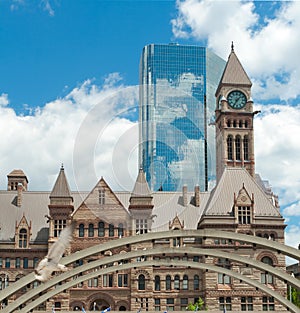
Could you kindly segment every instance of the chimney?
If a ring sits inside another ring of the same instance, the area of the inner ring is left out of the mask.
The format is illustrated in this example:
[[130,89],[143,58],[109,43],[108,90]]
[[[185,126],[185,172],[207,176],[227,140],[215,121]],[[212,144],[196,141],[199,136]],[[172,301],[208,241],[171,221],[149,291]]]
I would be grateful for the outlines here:
[[22,202],[22,198],[23,186],[20,182],[17,186],[17,206],[20,207],[21,207]]
[[199,185],[196,185],[194,190],[195,192],[195,196],[194,194],[195,200],[195,206],[198,207],[200,206],[200,189]]
[[185,184],[182,189],[183,195],[183,205],[186,206],[187,206],[188,202],[187,190],[187,186]]

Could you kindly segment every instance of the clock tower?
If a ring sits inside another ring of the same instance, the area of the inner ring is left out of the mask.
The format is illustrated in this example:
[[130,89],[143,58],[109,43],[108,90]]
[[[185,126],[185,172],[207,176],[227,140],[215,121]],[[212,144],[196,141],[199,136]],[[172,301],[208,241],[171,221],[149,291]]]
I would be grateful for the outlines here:
[[230,54],[215,95],[217,100],[216,107],[216,165],[217,183],[219,180],[225,167],[243,167],[247,169],[250,175],[254,177],[255,173],[253,118],[257,112],[253,112],[253,102],[251,96],[251,88],[252,84],[244,69],[236,55],[232,44]]

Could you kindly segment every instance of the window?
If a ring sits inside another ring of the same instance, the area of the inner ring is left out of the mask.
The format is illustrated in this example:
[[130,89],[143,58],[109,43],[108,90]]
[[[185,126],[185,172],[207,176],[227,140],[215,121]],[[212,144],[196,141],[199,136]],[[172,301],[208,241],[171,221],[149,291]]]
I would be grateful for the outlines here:
[[94,225],[91,223],[90,222],[88,229],[88,237],[94,237]]
[[95,277],[88,280],[88,287],[93,288],[99,287],[98,286],[98,277]]
[[241,311],[253,311],[253,297],[249,296],[250,297],[241,297]]
[[180,279],[179,275],[175,275],[174,280],[174,288],[175,290],[179,290],[180,288]]
[[35,268],[37,266],[39,259],[36,257],[34,257],[33,260],[33,268]]
[[181,298],[180,301],[181,306],[180,310],[182,311],[186,311],[186,309],[188,305],[188,298]]
[[247,161],[249,160],[249,143],[248,136],[245,136],[243,140],[244,157],[244,160]]
[[29,258],[25,257],[23,259],[23,268],[26,269],[28,268],[28,259]]
[[[218,284],[231,284],[231,277],[222,273],[218,273]],[[217,266],[222,267],[228,269],[230,269],[230,261],[227,259],[223,258],[219,258],[218,261]]]
[[5,268],[10,268],[10,259],[8,256],[5,260]]
[[61,308],[61,302],[55,302],[54,305],[55,309],[60,310]]
[[148,231],[148,226],[147,219],[136,219],[136,234],[146,234]]
[[184,290],[188,290],[188,276],[186,275],[183,276],[182,289]]
[[57,237],[55,238],[59,237],[61,231],[65,226],[66,228],[66,220],[55,220],[54,223],[54,237]]
[[27,248],[27,244],[28,240],[27,235],[27,230],[23,228],[21,230],[20,228],[19,235],[19,248]]
[[3,260],[1,256],[0,258],[0,268],[4,267],[3,266]]
[[19,264],[21,264],[20,257],[16,257],[15,264],[15,268],[20,268],[21,265]]
[[100,237],[104,237],[105,235],[105,233],[104,222],[100,221],[98,224],[98,236]]
[[199,276],[198,275],[194,275],[194,290],[199,290]]
[[109,224],[109,237],[114,237],[114,225],[113,224]]
[[230,134],[227,138],[227,148],[228,160],[233,160],[233,139],[231,135]]
[[145,290],[145,276],[142,274],[140,274],[138,278],[138,290]]
[[167,311],[174,311],[174,298],[167,298],[167,308],[166,306]]
[[247,206],[238,206],[238,223],[241,224],[250,224],[251,222],[251,208]]
[[262,310],[265,311],[274,311],[275,309],[274,299],[275,298],[271,297],[264,296],[262,299]]
[[154,285],[156,285],[154,287],[155,291],[159,291],[160,289],[160,276],[156,275],[158,276],[155,276],[155,281]]
[[240,136],[236,136],[235,143],[236,156],[236,160],[240,161],[241,159],[241,138]]
[[219,300],[219,310],[220,310],[224,311],[224,309],[230,311],[231,311],[231,297],[220,297]]
[[120,238],[124,236],[124,232],[123,225],[122,223],[119,223],[118,228],[118,237]]
[[160,311],[161,310],[160,307],[160,299],[154,299],[155,311]]
[[[274,282],[273,277],[270,273],[266,272],[265,273],[261,273],[261,283],[266,284],[273,284]],[[273,266],[273,262],[271,258],[266,256],[262,258],[261,261],[262,262],[271,266]]]
[[118,274],[118,287],[128,287],[128,274]]
[[104,274],[103,277],[103,287],[113,287],[113,274]]
[[79,237],[84,237],[84,224],[80,224],[79,227]]
[[168,275],[166,277],[166,290],[171,290],[171,277],[172,276]]
[[102,186],[100,189],[99,187],[99,203],[100,205],[104,205],[105,203],[105,190]]

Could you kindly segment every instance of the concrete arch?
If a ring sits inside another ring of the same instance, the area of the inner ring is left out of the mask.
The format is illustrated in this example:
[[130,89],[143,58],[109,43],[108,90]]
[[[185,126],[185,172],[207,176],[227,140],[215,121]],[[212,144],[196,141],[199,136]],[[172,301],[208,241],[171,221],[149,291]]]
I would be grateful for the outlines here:
[[[18,311],[20,313],[26,313],[35,308],[39,304],[43,302],[57,294],[79,283],[92,278],[99,275],[107,274],[113,272],[117,270],[126,270],[131,268],[135,268],[147,266],[166,266],[170,265],[170,261],[162,260],[157,261],[152,260],[152,261],[139,262],[135,262],[126,264],[119,266],[114,266],[100,269],[100,270],[91,272],[84,275],[80,276],[73,280],[65,282],[64,284],[60,285],[44,294],[39,297],[31,302],[28,303],[25,307]],[[268,287],[241,274],[227,269],[208,264],[203,264],[194,262],[180,261],[173,261],[171,265],[178,266],[186,266],[202,270],[210,270],[214,272],[222,273],[226,275],[231,276],[244,282],[268,294],[278,300],[282,304],[287,307],[291,311],[295,313],[299,313],[300,309],[290,302],[285,298],[278,294]],[[14,304],[20,299],[18,299],[2,311],[4,313],[11,312],[20,306],[18,302],[16,308]],[[61,276],[65,274],[59,275]],[[14,306],[15,308],[11,308]]]
[[[262,238],[237,233],[212,230],[175,230],[177,231],[160,232],[130,237],[126,237],[82,250],[65,257],[62,261],[63,264],[67,264],[83,258],[89,256],[125,245],[164,238],[183,237],[222,238],[243,241],[274,250],[299,260],[300,256],[300,251],[296,249],[279,243],[274,241],[270,241]],[[19,298],[15,303],[15,308],[36,296],[40,292],[47,289],[61,281],[71,277],[84,271],[89,270],[97,266],[125,259],[125,255],[129,258],[133,258],[139,256],[142,251],[134,251],[126,254],[107,257],[73,269],[71,271],[55,277],[45,284],[26,293],[26,299]],[[242,258],[232,253],[229,254],[222,251],[214,252],[217,254],[211,255],[213,249],[208,249],[205,254],[219,257],[223,257],[235,260],[241,263],[246,263],[265,271],[271,273],[289,283],[296,288],[300,289],[299,281],[293,278],[289,275],[281,271],[268,267],[260,262],[245,258]],[[33,273],[24,277],[15,283],[0,292],[0,299],[1,301],[9,296],[35,279]],[[204,254],[192,248],[182,248],[175,248],[177,254],[179,253]],[[160,254],[167,253],[171,253],[164,249],[160,252],[158,248],[155,253]],[[154,253],[155,248],[150,251],[143,251],[143,255]],[[3,310],[10,313],[9,308],[13,305],[11,304]],[[233,272],[230,276],[234,276]]]

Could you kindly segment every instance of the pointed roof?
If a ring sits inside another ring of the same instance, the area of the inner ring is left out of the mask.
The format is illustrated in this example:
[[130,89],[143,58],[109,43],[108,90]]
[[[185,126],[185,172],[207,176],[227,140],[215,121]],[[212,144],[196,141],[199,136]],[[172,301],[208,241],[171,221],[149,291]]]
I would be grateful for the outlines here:
[[254,196],[255,208],[254,208],[256,216],[264,216],[281,217],[279,210],[274,206],[272,202],[261,187],[249,173],[245,168],[232,168],[229,167],[225,168],[218,184],[212,192],[209,200],[204,212],[204,215],[226,215],[230,214],[234,201],[234,194],[238,195],[243,186],[249,195],[253,194]]
[[234,47],[232,42],[231,50],[230,54],[220,81],[217,91],[220,89],[221,85],[236,85],[252,87],[252,83],[249,78],[247,74],[239,60],[234,51]]
[[72,197],[71,194],[70,189],[68,184],[67,179],[65,174],[63,165],[62,165],[58,176],[51,193],[50,196],[50,198],[55,197]]
[[151,192],[148,184],[146,180],[144,172],[142,168],[140,168],[139,171],[135,184],[133,189],[132,196],[151,196]]

